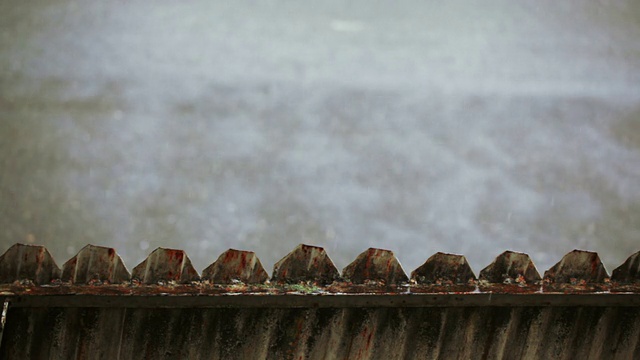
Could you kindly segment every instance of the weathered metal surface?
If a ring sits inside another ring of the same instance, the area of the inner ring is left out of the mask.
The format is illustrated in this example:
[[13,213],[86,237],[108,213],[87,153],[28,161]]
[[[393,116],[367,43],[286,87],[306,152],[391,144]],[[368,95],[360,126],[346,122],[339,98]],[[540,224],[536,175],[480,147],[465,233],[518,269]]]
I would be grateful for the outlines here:
[[6,359],[294,359],[491,359],[498,358],[521,359],[637,359],[640,355],[640,307],[444,307],[440,308],[344,308],[254,309],[250,308],[184,309],[16,308],[9,310],[0,357]]
[[[42,285],[60,280],[80,284],[129,283],[129,278],[133,278],[133,284],[188,283],[201,280],[187,256],[183,250],[157,248],[129,274],[124,264],[113,248],[88,245],[64,264],[62,273],[46,248],[42,246],[15,244],[0,257],[0,284],[24,281]],[[333,286],[349,293],[362,291],[389,292],[390,288],[376,288],[369,285],[400,285],[407,281],[406,275],[394,253],[388,250],[370,248],[359,255],[356,260],[343,269],[343,278],[352,285],[346,288],[342,285]],[[315,285],[326,286],[341,279],[340,274],[323,248],[302,244],[274,265],[272,281],[283,284],[310,283]],[[447,286],[448,291],[467,291],[470,286],[475,286],[475,276],[465,257],[461,255],[437,253],[410,274],[415,292],[431,292],[431,286]],[[544,285],[565,291],[568,285],[607,284],[608,275],[597,254],[593,252],[574,250],[546,272]],[[264,284],[268,276],[254,252],[229,249],[203,272],[203,280],[220,285],[233,284],[236,280],[248,284]],[[480,272],[480,288],[486,288],[501,284],[534,285],[541,278],[528,254],[506,251]],[[632,255],[621,265],[615,269],[611,281],[622,284],[637,282],[640,276],[640,252]],[[392,291],[403,292],[402,287]],[[515,293],[523,290],[511,288]]]
[[154,294],[133,292],[126,294],[112,295],[92,294],[42,295],[24,294],[11,296],[9,300],[12,307],[75,307],[126,308],[308,308],[373,308],[452,307],[512,307],[533,306],[556,307],[560,306],[605,307],[628,306],[640,306],[640,291],[636,288],[637,293],[583,293],[567,294],[555,292],[551,293],[528,293],[524,294],[481,292],[452,293],[448,292],[432,293],[359,293],[355,294],[333,293],[309,294],[295,292],[291,289],[277,292],[249,293],[245,292],[195,293],[158,292]]
[[527,283],[534,283],[542,279],[541,278],[533,262],[527,254],[510,251],[506,251],[501,254],[489,265],[480,271],[479,280],[485,280],[492,283],[500,283],[519,284],[523,285]]
[[597,253],[580,250],[574,250],[564,256],[561,261],[556,264],[544,273],[544,278],[553,283],[577,283],[581,282],[592,283],[599,283],[604,282],[605,278],[609,277]]
[[411,273],[411,279],[420,284],[438,284],[442,283],[463,284],[467,283],[471,280],[475,280],[476,278],[469,264],[463,255],[450,254],[439,252],[430,257],[426,262]]
[[64,265],[63,281],[56,281],[60,272],[45,248],[14,245],[0,260],[0,294],[9,306],[0,346],[0,359],[136,359],[140,358],[195,359],[314,359],[337,358],[361,359],[506,358],[640,359],[640,285],[637,281],[638,253],[615,270],[612,281],[606,281],[607,273],[596,253],[573,251],[547,272],[543,283],[528,255],[506,251],[480,272],[478,282],[463,255],[435,254],[413,272],[410,284],[396,257],[388,250],[368,249],[340,274],[322,248],[301,245],[274,266],[273,283],[266,282],[266,274],[254,253],[229,250],[204,271],[202,282],[183,250],[158,249],[133,270],[133,280],[128,282],[113,249],[87,246]]
[[15,281],[30,281],[36,284],[46,284],[60,277],[60,270],[47,249],[43,246],[15,244],[6,251],[0,258],[0,283],[11,283]]
[[625,283],[636,282],[640,282],[640,251],[632,255],[621,265],[613,271],[612,275],[611,280],[618,282]]
[[137,280],[144,284],[155,284],[159,282],[172,281],[179,283],[186,283],[200,279],[199,275],[192,265],[190,260],[184,251],[175,249],[157,248],[141,263],[134,268],[132,272],[132,278]]
[[63,266],[61,280],[78,284],[91,283],[89,284],[109,283],[113,284],[126,282],[130,280],[130,275],[123,262],[120,257],[113,248],[104,247],[91,245],[87,245],[78,252],[78,254],[66,262]]
[[124,316],[128,309],[106,308],[61,308],[42,307],[38,308],[10,308],[7,315],[7,320],[0,350],[0,359],[108,359],[138,358],[135,353],[128,354],[124,357],[120,356],[119,344],[121,341],[122,327]]
[[339,278],[339,272],[323,248],[301,244],[274,265],[272,281],[286,283],[307,282],[311,282],[323,285],[330,283]]
[[409,280],[401,265],[395,256],[392,251],[382,249],[370,248],[358,256],[353,262],[343,269],[342,273],[342,277],[347,280],[356,284],[362,284],[369,281],[378,282],[385,284],[394,284],[405,283]]
[[248,284],[254,284],[263,283],[268,280],[268,275],[254,252],[229,249],[220,255],[217,260],[203,271],[202,280],[208,280],[213,283],[218,284],[231,284],[238,281]]

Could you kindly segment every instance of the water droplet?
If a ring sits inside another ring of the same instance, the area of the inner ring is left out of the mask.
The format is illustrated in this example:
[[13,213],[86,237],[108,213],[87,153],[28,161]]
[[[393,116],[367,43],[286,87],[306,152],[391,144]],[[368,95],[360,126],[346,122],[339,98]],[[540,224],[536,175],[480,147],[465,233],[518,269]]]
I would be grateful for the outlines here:
[[333,227],[329,227],[325,232],[325,236],[328,240],[332,240],[335,239],[336,235],[336,232],[334,228]]
[[356,21],[344,20],[336,20],[331,21],[330,25],[331,29],[337,32],[361,32],[364,28],[364,24],[360,22]]

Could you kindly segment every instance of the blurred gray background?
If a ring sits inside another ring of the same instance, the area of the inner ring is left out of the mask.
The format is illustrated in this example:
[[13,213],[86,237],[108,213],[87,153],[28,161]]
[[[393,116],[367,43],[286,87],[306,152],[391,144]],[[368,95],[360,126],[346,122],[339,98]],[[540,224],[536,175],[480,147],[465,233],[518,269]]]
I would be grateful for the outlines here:
[[185,249],[199,271],[229,247],[256,251],[267,269],[301,242],[324,246],[340,269],[370,246],[394,250],[408,273],[437,251],[465,253],[476,273],[506,249],[530,253],[541,273],[574,248],[598,251],[610,272],[640,247],[640,7],[636,1],[506,1],[426,3],[422,1],[379,2],[366,0],[308,2],[290,1],[0,1],[0,251],[17,242],[46,244],[60,265],[87,243],[116,247],[130,269],[158,246]]

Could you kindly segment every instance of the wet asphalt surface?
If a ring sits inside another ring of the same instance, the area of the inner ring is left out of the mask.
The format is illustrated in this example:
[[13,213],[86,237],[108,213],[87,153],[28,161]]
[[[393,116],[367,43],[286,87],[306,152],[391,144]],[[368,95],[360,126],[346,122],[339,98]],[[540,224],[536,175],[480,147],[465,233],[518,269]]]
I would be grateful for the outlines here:
[[17,242],[45,244],[60,265],[87,243],[116,247],[130,269],[157,246],[184,248],[200,271],[228,247],[255,250],[267,268],[301,242],[324,246],[340,269],[370,246],[394,250],[408,273],[437,251],[465,253],[476,273],[506,249],[530,253],[541,273],[575,247],[599,252],[609,272],[640,247],[640,41],[640,10],[623,2],[603,3],[538,1],[530,4],[492,1],[479,9],[459,1],[436,5],[410,1],[394,3],[359,1],[307,5],[286,1],[215,3],[208,1],[177,3],[50,1],[20,3],[1,0],[0,11],[0,251]]

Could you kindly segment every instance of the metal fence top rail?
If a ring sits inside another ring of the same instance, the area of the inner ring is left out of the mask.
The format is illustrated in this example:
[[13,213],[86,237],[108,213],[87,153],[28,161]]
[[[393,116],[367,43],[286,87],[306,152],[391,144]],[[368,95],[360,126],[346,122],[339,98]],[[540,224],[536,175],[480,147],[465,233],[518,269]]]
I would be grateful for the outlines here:
[[11,300],[12,306],[38,307],[354,307],[497,306],[640,306],[640,252],[633,254],[609,276],[597,253],[579,250],[571,251],[541,277],[528,254],[506,251],[498,256],[476,276],[463,255],[436,253],[422,265],[407,275],[392,251],[372,248],[366,250],[340,272],[335,266],[323,248],[301,244],[275,264],[270,278],[254,252],[230,249],[221,254],[218,259],[199,274],[184,251],[161,248],[155,250],[130,273],[114,249],[88,244],[59,268],[47,249],[42,246],[15,244],[0,257],[0,295]]

